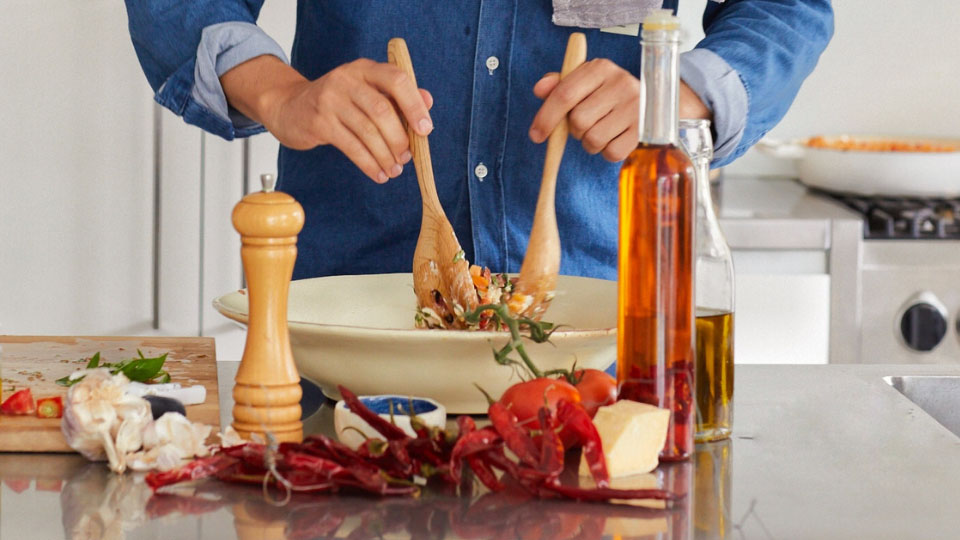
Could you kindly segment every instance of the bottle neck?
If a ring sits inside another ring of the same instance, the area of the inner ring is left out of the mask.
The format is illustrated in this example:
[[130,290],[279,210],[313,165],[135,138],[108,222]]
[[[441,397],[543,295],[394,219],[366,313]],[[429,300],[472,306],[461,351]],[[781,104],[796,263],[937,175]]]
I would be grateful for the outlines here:
[[695,177],[697,185],[697,203],[699,208],[698,213],[703,213],[703,218],[712,224],[717,221],[712,200],[712,196],[709,177],[710,173],[710,162],[709,158],[699,157],[693,160],[696,173]]
[[644,91],[641,114],[642,123],[641,142],[649,144],[678,144],[678,93],[679,89],[678,62],[678,31],[653,31],[644,33],[642,44],[642,70],[641,81]]

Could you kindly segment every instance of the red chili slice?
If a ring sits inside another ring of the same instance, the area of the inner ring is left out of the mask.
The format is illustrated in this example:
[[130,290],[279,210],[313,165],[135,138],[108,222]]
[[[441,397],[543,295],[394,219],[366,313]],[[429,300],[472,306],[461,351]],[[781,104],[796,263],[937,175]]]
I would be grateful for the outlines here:
[[36,415],[41,418],[61,418],[63,411],[63,401],[61,396],[55,396],[51,397],[38,398],[36,405]]
[[31,415],[35,413],[37,409],[31,392],[29,388],[25,388],[16,392],[7,398],[0,406],[0,413],[10,415]]

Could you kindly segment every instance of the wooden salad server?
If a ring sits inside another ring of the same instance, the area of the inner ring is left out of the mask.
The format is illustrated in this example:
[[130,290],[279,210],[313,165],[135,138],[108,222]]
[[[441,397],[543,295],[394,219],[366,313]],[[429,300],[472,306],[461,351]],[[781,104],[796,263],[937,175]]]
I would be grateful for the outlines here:
[[[541,185],[527,248],[510,306],[516,314],[539,320],[547,309],[554,295],[561,257],[561,248],[556,218],[555,203],[556,180],[569,132],[568,120],[565,116],[551,133],[548,140]],[[586,39],[584,33],[570,34],[560,76],[564,77],[583,63],[586,58]]]
[[[413,260],[413,285],[419,307],[432,309],[448,328],[460,327],[459,312],[477,308],[478,298],[469,270],[469,266],[453,229],[441,206],[437,193],[427,137],[419,135],[408,124],[407,131],[422,199],[422,222]],[[411,59],[405,41],[401,38],[394,38],[388,42],[388,58],[390,63],[405,71],[416,86],[416,80]]]

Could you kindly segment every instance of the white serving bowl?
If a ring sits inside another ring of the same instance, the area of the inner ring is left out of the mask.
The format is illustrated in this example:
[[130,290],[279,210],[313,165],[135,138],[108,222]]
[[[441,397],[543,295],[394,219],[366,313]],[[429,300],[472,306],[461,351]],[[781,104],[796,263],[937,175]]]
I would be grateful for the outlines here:
[[[495,398],[519,379],[511,367],[498,365],[493,358],[492,349],[503,345],[509,340],[506,332],[492,332],[418,329],[414,327],[416,301],[412,287],[412,274],[406,273],[326,277],[292,281],[290,287],[288,309],[290,339],[294,358],[301,375],[317,384],[328,398],[339,399],[338,383],[359,395],[399,394],[432,398],[445,406],[449,413],[486,413],[487,401],[474,385],[480,385]],[[550,342],[541,344],[525,341],[525,349],[541,370],[577,367],[605,369],[614,362],[616,355],[616,282],[582,277],[558,276],[556,295],[544,319],[564,326],[552,334]],[[246,291],[237,291],[214,299],[214,308],[227,317],[245,325],[248,309]]]
[[[401,428],[411,437],[417,436],[412,427],[408,409],[411,401],[417,417],[428,427],[445,428],[446,411],[440,403],[430,399],[395,395],[379,395],[377,396],[357,396],[360,401],[379,416]],[[345,402],[341,400],[335,405],[334,418],[335,431],[340,442],[355,450],[368,438],[383,439],[383,436],[355,413],[349,409]],[[392,400],[394,413],[391,418],[390,407]]]

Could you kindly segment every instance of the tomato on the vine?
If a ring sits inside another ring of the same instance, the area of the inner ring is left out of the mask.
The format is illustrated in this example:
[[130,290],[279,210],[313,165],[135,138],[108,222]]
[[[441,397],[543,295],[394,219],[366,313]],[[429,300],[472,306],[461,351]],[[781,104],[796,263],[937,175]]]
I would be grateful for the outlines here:
[[575,386],[580,395],[581,403],[592,419],[600,407],[614,403],[617,398],[617,380],[603,371],[592,369],[577,370],[574,375],[579,381]]
[[512,385],[502,395],[499,402],[513,412],[520,424],[529,428],[540,429],[538,416],[540,408],[546,404],[552,413],[556,412],[557,403],[561,400],[566,400],[578,404],[582,398],[574,386],[563,380],[542,377]]
[[[565,400],[579,405],[581,398],[580,394],[576,388],[565,380],[542,377],[512,385],[506,390],[498,401],[512,411],[517,418],[519,424],[529,429],[541,429],[539,418],[539,411],[545,404],[552,414],[556,414],[558,401]],[[575,435],[567,430],[562,430],[560,436],[566,450],[574,447],[577,441]]]

